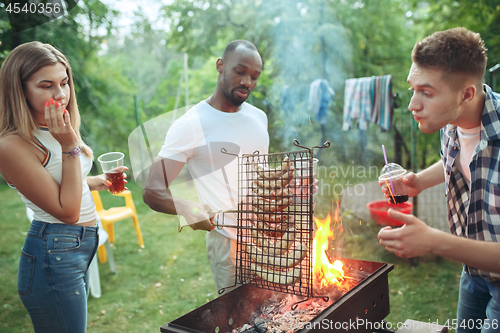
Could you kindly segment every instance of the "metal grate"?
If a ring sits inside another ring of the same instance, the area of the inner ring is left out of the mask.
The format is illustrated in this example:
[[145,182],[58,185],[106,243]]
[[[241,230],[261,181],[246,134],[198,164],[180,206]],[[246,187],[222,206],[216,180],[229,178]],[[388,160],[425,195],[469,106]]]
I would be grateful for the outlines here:
[[[249,284],[260,288],[309,297],[313,295],[312,285],[313,263],[313,196],[312,192],[313,172],[313,150],[302,146],[295,140],[294,144],[304,150],[283,153],[242,155],[238,159],[237,259],[235,284]],[[329,146],[328,141],[324,146],[315,148],[325,148]]]

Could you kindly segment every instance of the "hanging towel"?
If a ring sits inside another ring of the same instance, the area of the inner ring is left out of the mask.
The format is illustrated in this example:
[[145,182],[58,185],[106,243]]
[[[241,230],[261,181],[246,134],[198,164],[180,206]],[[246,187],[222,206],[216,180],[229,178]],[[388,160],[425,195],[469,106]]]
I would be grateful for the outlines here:
[[332,89],[327,81],[323,79],[316,79],[311,83],[310,87],[309,100],[309,104],[308,108],[311,112],[321,124],[326,124],[328,106],[335,94],[334,90]]
[[334,98],[335,94],[334,90],[331,88],[326,80],[321,80],[320,85],[321,91],[321,95],[319,107],[317,115],[317,120],[320,124],[325,125],[326,123],[328,106],[332,100]]
[[390,75],[376,77],[375,82],[374,101],[373,108],[371,116],[371,121],[376,124],[379,125],[382,130],[387,131],[391,130],[392,124],[393,113],[392,102],[392,76]]
[[310,86],[309,98],[309,102],[308,109],[313,113],[311,114],[316,115],[319,109],[320,100],[321,96],[321,89],[320,87],[321,79],[317,79],[312,82]]
[[372,105],[372,99],[371,78],[361,78],[357,79],[347,79],[344,94],[344,115],[343,130],[347,130],[351,127],[352,119],[358,119],[358,127],[363,130],[367,130],[367,125],[371,115]]
[[360,85],[360,111],[358,119],[358,125],[359,129],[364,130],[368,129],[368,123],[370,120],[372,105],[371,83],[372,79],[370,78],[362,78],[359,83]]
[[282,110],[284,110],[286,116],[294,110],[295,104],[292,100],[292,97],[290,93],[290,89],[289,89],[288,85],[285,85],[282,92],[281,91],[280,102]]
[[357,125],[359,129],[364,130],[368,129],[368,122],[376,123],[383,131],[387,131],[391,129],[393,112],[392,107],[392,75],[386,75],[384,76],[375,76],[362,78],[350,79],[346,80],[344,96],[344,120],[342,129],[347,130],[351,128],[352,119],[358,119]]
[[354,92],[356,88],[356,84],[357,80],[355,79],[348,79],[345,84],[344,97],[343,121],[343,125],[342,129],[345,131],[349,129],[350,129],[352,120],[351,109],[351,104],[354,104]]
[[371,122],[376,124],[379,122],[381,109],[381,83],[382,79],[381,75],[376,77],[372,77],[372,78],[374,82],[373,89],[374,89],[373,94],[373,104],[371,116]]

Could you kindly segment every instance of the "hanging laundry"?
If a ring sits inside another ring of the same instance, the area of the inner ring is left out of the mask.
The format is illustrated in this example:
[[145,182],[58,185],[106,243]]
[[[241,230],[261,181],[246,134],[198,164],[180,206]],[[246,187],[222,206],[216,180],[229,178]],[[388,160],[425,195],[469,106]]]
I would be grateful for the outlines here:
[[348,79],[346,82],[344,97],[344,115],[343,130],[347,130],[351,127],[352,119],[358,119],[358,127],[362,130],[366,130],[368,126],[368,122],[370,121],[372,105],[372,78],[361,78],[357,79]]
[[316,79],[311,83],[310,87],[309,100],[309,104],[308,108],[316,118],[319,123],[323,125],[326,124],[327,116],[328,105],[332,100],[335,95],[335,93],[326,80],[322,79]]
[[290,93],[290,89],[289,89],[288,85],[285,85],[281,93],[280,98],[280,102],[282,110],[284,110],[286,115],[288,116],[288,114],[292,113],[295,107],[295,104],[293,100],[292,102],[292,97]]
[[382,130],[387,131],[391,129],[393,112],[392,105],[392,75],[386,75],[384,76],[376,76],[352,79],[346,79],[344,97],[343,126],[342,128],[344,131],[350,129],[352,125],[352,119],[358,119],[357,125],[359,129],[364,130],[368,129],[368,121],[379,125]]

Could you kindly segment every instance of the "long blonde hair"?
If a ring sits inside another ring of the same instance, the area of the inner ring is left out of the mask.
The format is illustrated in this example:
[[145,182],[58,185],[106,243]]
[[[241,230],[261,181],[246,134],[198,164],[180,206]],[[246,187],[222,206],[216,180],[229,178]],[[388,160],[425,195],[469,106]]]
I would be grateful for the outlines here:
[[67,59],[61,52],[51,45],[33,41],[21,45],[12,50],[2,65],[0,72],[0,138],[9,135],[16,134],[34,144],[36,140],[33,133],[38,127],[33,115],[30,110],[24,93],[23,86],[24,82],[30,78],[33,74],[43,67],[60,63],[65,66],[69,80],[70,92],[69,102],[66,108],[70,114],[71,124],[83,148],[83,153],[92,159],[92,150],[83,142],[79,130],[81,121],[76,99],[75,94],[71,68]]

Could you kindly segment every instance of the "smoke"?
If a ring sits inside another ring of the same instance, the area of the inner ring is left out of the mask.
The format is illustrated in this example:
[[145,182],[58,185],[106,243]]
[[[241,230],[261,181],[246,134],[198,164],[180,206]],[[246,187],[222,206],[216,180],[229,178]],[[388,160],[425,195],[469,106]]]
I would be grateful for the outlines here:
[[274,19],[275,24],[270,31],[273,45],[272,60],[273,67],[278,74],[275,78],[270,97],[273,113],[269,130],[275,132],[275,137],[282,142],[280,149],[293,150],[293,139],[298,139],[302,146],[318,146],[322,139],[332,140],[337,139],[331,134],[340,133],[342,114],[332,114],[332,101],[327,111],[327,125],[322,128],[317,119],[317,115],[308,109],[310,85],[315,79],[325,79],[338,95],[342,95],[344,83],[347,77],[345,70],[349,66],[352,50],[345,29],[336,19],[333,9],[323,0],[314,0],[295,3],[285,0],[279,0],[279,13]]

